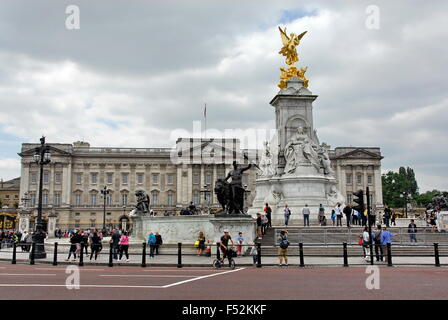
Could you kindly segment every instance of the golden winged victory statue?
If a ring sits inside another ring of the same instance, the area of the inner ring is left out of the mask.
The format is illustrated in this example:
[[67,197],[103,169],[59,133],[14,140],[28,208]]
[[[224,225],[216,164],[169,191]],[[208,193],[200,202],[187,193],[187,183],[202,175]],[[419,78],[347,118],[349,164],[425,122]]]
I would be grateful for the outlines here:
[[298,62],[299,60],[296,47],[300,44],[300,41],[307,32],[306,31],[296,36],[294,33],[291,33],[289,37],[286,33],[286,26],[283,31],[279,26],[279,29],[283,46],[278,53],[286,57],[286,64],[289,65],[289,69],[280,68],[281,72],[280,78],[280,82],[278,85],[282,90],[287,88],[286,82],[290,79],[295,76],[302,80],[304,83],[304,87],[308,87],[308,80],[304,75],[308,67],[303,67],[300,69],[295,68],[295,62]]

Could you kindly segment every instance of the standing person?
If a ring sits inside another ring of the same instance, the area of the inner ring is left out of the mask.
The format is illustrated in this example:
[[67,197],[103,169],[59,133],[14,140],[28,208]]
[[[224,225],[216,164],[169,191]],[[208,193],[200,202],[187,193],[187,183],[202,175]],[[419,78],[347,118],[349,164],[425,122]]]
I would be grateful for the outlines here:
[[343,211],[341,205],[341,203],[337,203],[336,208],[335,206],[335,210],[337,221],[337,226],[342,226],[342,219]]
[[242,251],[245,238],[244,240],[242,232],[239,232],[238,237],[236,240],[237,240],[237,255],[240,256],[242,255]]
[[347,223],[347,227],[350,228],[351,217],[352,209],[350,205],[351,204],[349,204],[344,207],[343,212],[346,216]]
[[305,206],[302,210],[303,217],[304,221],[304,226],[309,226],[309,221],[310,211],[307,204],[305,204]]
[[354,209],[352,209],[353,223],[354,225],[358,225],[359,221],[359,212]]
[[25,245],[27,235],[28,235],[27,231],[24,231],[24,232],[21,237],[21,240],[20,238],[22,252],[27,251],[26,248],[26,243]]
[[324,221],[325,215],[325,210],[321,203],[319,206],[318,215],[318,221],[320,226],[322,226]]
[[408,226],[408,232],[410,236],[410,241],[412,245],[412,241],[413,242],[417,243],[416,232],[417,234],[417,228],[416,223],[415,225],[413,218],[412,220],[411,218],[410,223]]
[[261,239],[262,237],[262,221],[261,214],[259,213],[257,213],[256,223],[257,229],[256,228],[258,238]]
[[205,249],[205,245],[206,239],[204,233],[202,231],[198,233],[200,234],[199,235],[197,241],[199,241],[197,249],[197,255],[200,257]]
[[264,236],[266,232],[268,223],[268,220],[265,214],[261,214],[261,218],[262,228],[261,227],[262,235]]
[[154,255],[156,244],[156,239],[155,235],[151,232],[148,237],[147,243],[148,243],[150,247],[150,251],[149,256],[150,258],[154,259]]
[[331,214],[332,226],[335,226],[336,220],[336,213],[334,209],[333,208]]
[[430,224],[432,228],[432,231],[435,232],[437,224],[436,223],[436,212],[437,211],[433,210],[430,215]]
[[266,218],[267,216],[268,222],[267,227],[272,227],[272,223],[271,218],[272,210],[268,203],[265,204],[264,212],[266,213]]
[[283,267],[283,258],[285,262],[285,266],[288,266],[288,264],[287,249],[289,245],[289,241],[287,239],[288,230],[282,230],[278,238],[279,250],[278,248],[279,267]]
[[390,219],[392,215],[391,210],[387,205],[385,205],[384,214],[383,216],[385,224],[386,224],[386,227],[389,227]]
[[382,230],[381,224],[378,224],[377,226],[377,230],[374,231],[373,236],[375,238],[373,238],[375,246],[375,249],[376,261],[383,261],[383,250],[381,242]]
[[397,215],[395,212],[392,212],[391,219],[391,225],[397,226],[396,225],[396,221],[395,223]]
[[224,230],[224,235],[221,237],[220,246],[222,253],[223,256],[221,261],[224,262],[225,258],[227,257],[229,261],[229,265],[230,265],[231,257],[232,259],[230,250],[229,243],[230,242],[232,246],[234,245],[233,241],[230,236],[228,230]]
[[362,218],[362,226],[367,226],[368,215],[368,211],[366,208],[362,213],[361,220]]
[[367,250],[370,246],[370,236],[368,231],[368,227],[366,226],[365,225],[364,230],[362,236],[362,244],[364,255],[364,259],[367,261],[369,258],[368,252]]
[[392,244],[392,238],[394,235],[385,228],[384,229],[381,236],[381,244],[383,247],[383,249],[384,255],[388,256],[387,243]]
[[87,257],[88,253],[88,249],[89,235],[87,232],[83,232],[82,235],[82,242],[85,250],[85,254]]
[[26,238],[25,237],[26,246],[26,250],[28,253],[31,249],[32,241],[32,232],[29,232]]
[[287,204],[285,204],[284,212],[285,224],[286,228],[288,226],[289,218],[290,220],[291,213],[290,209],[289,209]]
[[119,233],[118,233],[116,229],[112,229],[112,232],[110,242],[112,245],[113,258],[114,260],[118,260],[118,251],[120,239],[121,238]]
[[120,249],[120,253],[119,260],[120,262],[123,256],[123,252],[125,253],[126,257],[126,262],[129,262],[129,256],[128,252],[129,246],[129,240],[128,233],[125,231],[121,236],[119,241]]
[[95,254],[95,259],[94,259],[96,262],[99,253],[100,251],[101,243],[101,239],[99,235],[98,234],[98,230],[97,232],[96,228],[89,238],[89,240],[91,248],[90,260],[92,260],[93,255]]
[[255,241],[251,249],[250,254],[252,256],[253,260],[253,266],[256,266],[258,255],[257,243],[256,245]]
[[155,232],[156,243],[155,250],[155,254],[158,255],[159,253],[159,248],[163,243],[162,236],[157,232]]

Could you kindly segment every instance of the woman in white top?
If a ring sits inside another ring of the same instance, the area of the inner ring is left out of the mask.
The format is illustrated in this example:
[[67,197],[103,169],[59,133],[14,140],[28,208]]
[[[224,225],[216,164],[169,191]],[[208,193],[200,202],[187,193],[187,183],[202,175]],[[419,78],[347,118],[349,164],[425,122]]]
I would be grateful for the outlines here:
[[363,259],[367,260],[368,258],[367,252],[366,248],[369,248],[370,242],[370,238],[368,230],[368,227],[366,226],[362,235],[362,245],[365,258]]

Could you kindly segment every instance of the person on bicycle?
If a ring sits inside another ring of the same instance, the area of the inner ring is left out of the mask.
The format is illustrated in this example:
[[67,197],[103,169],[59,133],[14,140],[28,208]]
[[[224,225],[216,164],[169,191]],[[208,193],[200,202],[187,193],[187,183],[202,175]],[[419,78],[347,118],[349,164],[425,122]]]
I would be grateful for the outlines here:
[[232,254],[229,246],[229,242],[230,242],[232,247],[234,245],[233,241],[230,236],[228,230],[224,230],[224,234],[221,238],[220,246],[222,253],[222,260],[220,261],[224,262],[225,258],[227,257],[229,261],[229,266],[232,258]]

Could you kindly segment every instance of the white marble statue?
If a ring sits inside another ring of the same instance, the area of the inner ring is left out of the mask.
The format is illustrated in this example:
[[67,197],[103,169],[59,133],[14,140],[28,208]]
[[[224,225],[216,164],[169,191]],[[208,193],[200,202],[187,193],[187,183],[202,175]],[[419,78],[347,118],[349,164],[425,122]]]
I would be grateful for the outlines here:
[[324,174],[327,175],[334,175],[334,171],[331,167],[331,162],[329,158],[328,152],[321,146],[319,149],[318,153],[321,164],[324,169]]
[[260,161],[260,166],[261,172],[260,176],[263,177],[269,177],[274,175],[275,171],[273,165],[273,156],[270,149],[270,148],[268,141],[264,142],[265,149],[263,153],[262,157]]
[[328,194],[327,195],[327,199],[334,204],[339,203],[343,204],[344,202],[345,204],[345,199],[339,191],[335,185],[332,185]]
[[312,164],[319,173],[321,164],[318,153],[318,148],[308,136],[304,131],[303,127],[299,127],[296,133],[292,136],[290,140],[285,147],[285,153],[286,164],[285,171],[288,173],[294,173],[299,165],[307,162]]

